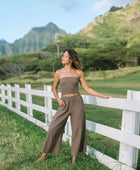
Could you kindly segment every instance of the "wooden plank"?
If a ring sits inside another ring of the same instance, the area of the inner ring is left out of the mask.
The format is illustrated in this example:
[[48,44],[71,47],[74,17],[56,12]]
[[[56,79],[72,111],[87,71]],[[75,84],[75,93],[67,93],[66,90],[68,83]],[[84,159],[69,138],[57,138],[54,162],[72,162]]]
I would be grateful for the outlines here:
[[4,104],[5,102],[5,87],[2,83],[1,88],[1,100]]
[[7,91],[8,103],[9,106],[12,106],[11,95],[11,90],[10,89],[11,85],[8,84],[7,87]]
[[[136,112],[140,112],[140,108],[139,101],[137,100],[131,100],[118,98],[114,98],[106,99],[93,96],[85,95],[81,95],[83,99],[85,104],[88,104],[100,106],[114,108],[124,110],[134,111]],[[31,95],[42,96],[48,97],[55,98],[52,92],[50,93],[52,94],[49,94],[43,90],[38,90],[30,89],[30,93]],[[25,93],[25,94],[29,91],[23,88],[19,88],[18,91],[21,93]],[[16,91],[14,87],[12,88],[11,86],[11,90],[14,91]],[[61,97],[61,93],[59,93],[60,98]],[[8,88],[3,88],[6,89]]]
[[[19,85],[17,84],[15,84],[15,89],[16,87],[17,91],[15,91],[15,97],[17,100],[18,101],[20,100],[20,94],[18,90],[19,89]],[[20,103],[18,103],[20,102],[16,102],[16,109],[19,110],[20,110]]]
[[45,123],[50,123],[52,119],[52,96],[51,98],[52,95],[51,86],[48,86],[44,85],[44,92],[46,92],[46,94],[50,97],[46,97],[45,95],[44,100],[45,104],[45,108],[49,110],[48,111],[45,117],[46,117],[45,121],[47,122]]
[[30,92],[31,88],[31,85],[29,84],[25,84],[25,87],[27,91],[26,96],[26,101],[29,105],[27,108],[27,114],[31,116],[32,118],[33,116],[32,108],[30,107],[32,104],[32,96]]
[[106,99],[93,96],[86,95],[82,95],[82,97],[84,101],[85,104],[89,104],[94,105],[106,107],[119,109],[123,110],[127,110],[131,111],[140,112],[140,105],[138,100],[120,99],[122,98],[112,98]]
[[86,128],[89,130],[105,136],[121,142],[134,146],[135,146],[135,147],[140,149],[140,136],[130,133],[122,131],[121,130],[110,127],[103,125],[87,120],[86,121]]
[[[132,139],[134,143],[136,139],[136,138],[133,137],[129,142],[129,145],[128,145],[125,143],[120,142],[119,156],[119,160],[124,163],[133,168],[137,168],[138,153],[138,149],[136,148],[140,148],[134,145],[130,146],[130,143]],[[129,133],[133,135],[134,136],[139,135],[139,127],[140,117],[140,113],[132,111],[125,111],[124,109],[122,119],[122,131],[125,133]],[[127,99],[128,99],[134,102],[134,99],[139,100],[139,104],[140,102],[140,92],[132,91],[128,91],[127,95]],[[140,140],[138,140],[139,143],[140,145]]]
[[[37,110],[37,111],[44,112],[44,113],[50,112],[50,110],[48,108],[45,108],[44,106],[41,106],[36,104],[33,104],[34,103],[31,104],[26,102],[27,101],[20,100],[13,97],[11,97],[11,100],[14,101],[15,103],[18,103],[19,105],[22,105],[26,107],[30,107],[31,109],[33,109],[33,110]],[[55,110],[53,111],[55,113],[56,111]],[[5,97],[8,98],[8,97]],[[51,110],[52,111],[52,110]]]
[[[23,112],[16,109],[17,108],[9,107],[9,106],[5,104],[4,106],[11,110],[12,111],[23,117],[29,121],[34,123],[38,126],[42,128],[47,131],[48,131],[49,126],[45,123],[37,119],[30,116],[31,115],[26,114]],[[1,105],[1,101],[0,103]]]
[[99,160],[98,161],[102,164],[103,164],[109,168],[115,170],[133,170],[135,169],[131,168],[128,166],[108,156],[94,149],[87,145],[87,150],[86,154],[90,156],[95,159],[95,158]]
[[[0,88],[1,88],[1,92],[0,97],[2,98],[0,102],[0,104],[1,104],[7,107],[11,110],[22,116],[28,120],[32,122],[46,130],[48,130],[48,126],[47,123],[44,123],[34,118],[30,115],[24,113],[9,105],[5,104],[5,99],[8,99],[10,102],[15,101],[15,103],[21,104],[31,109],[37,110],[42,112],[46,114],[46,116],[51,113],[51,117],[52,115],[53,117],[56,112],[57,111],[52,109],[52,101],[50,102],[46,101],[46,107],[40,106],[32,103],[32,100],[28,103],[25,101],[21,100],[18,98],[16,99],[10,95],[6,96],[5,94],[5,90],[10,90],[10,94],[12,90],[13,91],[20,93],[25,93],[26,95],[30,95],[30,100],[32,95],[41,96],[48,98],[54,98],[53,94],[51,91],[37,90],[32,90],[30,87],[29,89],[12,87],[8,86],[1,85]],[[113,108],[125,110],[126,114],[124,115],[128,116],[131,111],[132,115],[131,116],[136,113],[136,114],[139,119],[140,115],[140,107],[139,102],[140,96],[140,92],[132,94],[131,92],[127,92],[130,93],[133,97],[133,101],[131,98],[123,99],[115,98],[105,99],[93,96],[86,95],[82,95],[85,104],[97,105],[100,106]],[[140,148],[140,136],[139,136],[134,133],[130,133],[130,131],[123,131],[93,122],[87,120],[87,129],[119,141],[126,146],[131,145],[135,147]],[[100,153],[92,148],[88,149],[89,153],[93,153],[93,151],[99,161],[107,166],[107,167],[116,168],[115,170],[118,170],[118,168],[122,170],[126,170],[133,169],[131,165],[126,162],[120,160],[121,162],[129,164],[128,165],[128,166],[121,163],[120,162],[108,157],[101,153]],[[64,136],[63,134],[63,139],[65,140],[69,139],[71,143],[71,137],[70,122],[68,121],[66,125],[65,132]],[[139,128],[138,127],[139,123],[135,123],[137,126],[137,128],[132,129],[136,132]],[[114,166],[110,165],[111,161],[114,162],[115,160],[115,162]],[[129,122],[130,122],[134,119],[131,118]],[[60,98],[61,97],[61,93],[59,93]],[[125,158],[126,161],[129,158]],[[129,124],[128,122],[128,126],[129,128]],[[47,107],[50,106],[51,104],[51,107]],[[132,148],[134,147],[129,146]],[[125,146],[124,148],[125,151]]]

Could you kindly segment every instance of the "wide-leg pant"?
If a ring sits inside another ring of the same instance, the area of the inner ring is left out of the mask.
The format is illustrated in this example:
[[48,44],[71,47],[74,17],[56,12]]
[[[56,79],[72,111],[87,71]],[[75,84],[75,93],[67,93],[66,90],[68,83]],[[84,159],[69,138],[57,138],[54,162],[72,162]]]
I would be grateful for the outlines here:
[[44,153],[52,153],[56,155],[59,155],[61,143],[65,125],[69,115],[71,116],[72,136],[72,140],[71,145],[72,143],[71,150],[71,155],[74,156],[75,156],[79,153],[77,152],[81,152],[85,153],[86,151],[86,124],[85,113],[84,104],[81,96],[79,94],[74,96],[68,97],[62,97],[62,99],[65,103],[65,105],[61,105],[53,118],[49,128],[48,133],[43,145],[41,152]]

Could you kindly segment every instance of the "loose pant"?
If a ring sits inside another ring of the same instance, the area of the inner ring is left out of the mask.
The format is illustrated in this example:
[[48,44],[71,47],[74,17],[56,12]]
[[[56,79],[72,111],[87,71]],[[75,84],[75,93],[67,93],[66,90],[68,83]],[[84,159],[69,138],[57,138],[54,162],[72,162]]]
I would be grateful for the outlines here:
[[65,125],[70,114],[71,118],[72,134],[72,138],[71,155],[74,156],[75,156],[79,153],[77,152],[81,152],[85,153],[86,151],[86,124],[85,113],[84,104],[81,96],[79,94],[74,96],[68,97],[62,97],[62,99],[65,103],[65,105],[61,105],[53,118],[49,128],[48,133],[43,145],[41,152],[44,153],[52,153],[56,155],[59,155],[61,143]]

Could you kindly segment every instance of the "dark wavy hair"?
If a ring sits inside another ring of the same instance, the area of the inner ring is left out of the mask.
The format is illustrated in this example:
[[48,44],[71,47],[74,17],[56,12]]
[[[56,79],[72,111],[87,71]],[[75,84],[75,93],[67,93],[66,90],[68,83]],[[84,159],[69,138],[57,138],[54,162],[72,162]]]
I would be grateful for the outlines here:
[[72,61],[72,67],[78,70],[81,70],[81,64],[79,56],[77,52],[73,49],[67,49],[63,51],[63,53],[67,51],[69,55],[69,57]]

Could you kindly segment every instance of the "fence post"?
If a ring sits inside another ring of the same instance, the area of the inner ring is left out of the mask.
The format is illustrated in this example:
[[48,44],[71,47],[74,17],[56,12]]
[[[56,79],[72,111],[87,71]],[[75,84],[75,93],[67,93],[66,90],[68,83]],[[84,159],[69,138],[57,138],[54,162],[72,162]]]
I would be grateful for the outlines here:
[[19,110],[20,110],[20,105],[18,101],[20,100],[19,86],[18,84],[15,84],[15,89],[16,89],[15,93],[15,97],[17,100],[16,105],[16,109]]
[[[139,125],[140,117],[140,113],[131,111],[123,111],[122,120],[122,128],[121,126],[122,131],[133,134],[139,135]],[[137,165],[138,155],[138,149],[134,147],[127,144],[121,143],[120,144],[119,157],[119,161],[126,164],[130,167],[136,169]],[[128,90],[127,93],[127,99],[130,100],[140,100],[140,92],[132,91]],[[139,96],[138,94],[139,92]],[[124,170],[124,168],[122,169]]]
[[7,86],[7,90],[8,102],[8,107],[12,107],[12,103],[11,96],[12,96],[11,93],[11,89],[10,91],[11,85],[9,83]]
[[1,99],[4,104],[5,104],[5,88],[4,90],[5,86],[3,83],[1,86],[1,92],[2,98]]
[[32,108],[30,107],[32,104],[32,96],[30,92],[31,88],[31,85],[29,84],[25,84],[25,87],[27,91],[26,96],[26,102],[29,103],[29,107],[27,107],[27,114],[32,117],[33,117]]
[[[44,85],[44,91],[47,92],[47,96],[44,97],[45,103],[45,107],[50,111],[47,113],[45,113],[45,124],[46,122],[48,126],[51,121],[52,117],[52,104],[51,91],[51,86],[48,86]],[[51,97],[46,97],[49,96]]]
[[72,135],[71,126],[70,117],[69,117],[66,124],[65,129],[65,135],[67,136],[71,136]]

